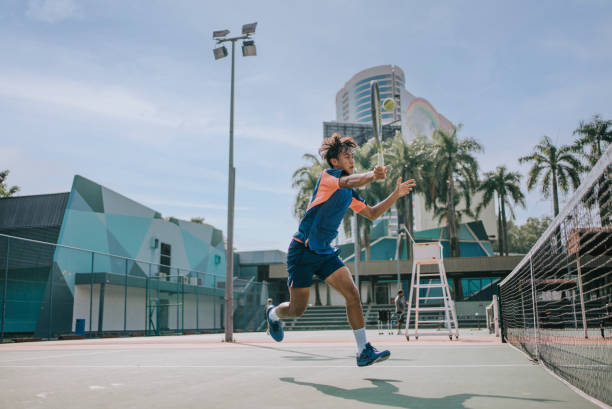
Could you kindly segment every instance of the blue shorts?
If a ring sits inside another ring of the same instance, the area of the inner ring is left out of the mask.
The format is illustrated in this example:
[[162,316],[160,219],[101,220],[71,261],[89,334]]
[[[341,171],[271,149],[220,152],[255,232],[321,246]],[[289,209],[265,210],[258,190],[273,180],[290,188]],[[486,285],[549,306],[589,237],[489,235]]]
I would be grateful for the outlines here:
[[321,255],[314,252],[296,240],[292,240],[289,247],[287,257],[288,280],[287,285],[291,288],[307,288],[311,286],[313,282],[313,274],[316,274],[319,279],[323,281],[334,272],[345,265],[340,259],[336,253],[332,254]]

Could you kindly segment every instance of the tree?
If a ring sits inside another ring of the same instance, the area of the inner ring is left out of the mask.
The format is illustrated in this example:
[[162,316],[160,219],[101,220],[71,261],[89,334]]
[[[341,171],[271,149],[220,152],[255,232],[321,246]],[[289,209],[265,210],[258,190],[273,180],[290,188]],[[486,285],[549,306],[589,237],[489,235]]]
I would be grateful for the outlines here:
[[584,156],[589,167],[585,170],[590,170],[599,159],[612,141],[612,120],[603,120],[600,115],[594,115],[590,122],[580,121],[579,126],[572,134],[579,135],[573,146],[573,150]]
[[483,193],[483,197],[482,201],[477,207],[476,214],[479,214],[483,208],[487,206],[495,196],[497,196],[498,210],[498,244],[500,256],[504,254],[508,255],[509,250],[506,211],[506,207],[510,210],[511,218],[515,217],[512,205],[513,203],[525,207],[524,195],[520,189],[520,185],[521,175],[517,172],[508,172],[505,166],[498,166],[494,172],[486,172],[478,190]]
[[323,171],[326,167],[324,163],[316,156],[312,154],[304,154],[303,158],[311,162],[310,164],[299,168],[293,173],[292,178],[293,179],[292,186],[293,187],[298,189],[294,206],[294,215],[301,220],[304,216],[314,193],[318,181]]
[[[474,215],[469,207],[463,209],[459,209],[460,199],[460,195],[454,195],[453,198],[454,203],[450,204],[447,202],[435,207],[434,209],[434,217],[436,217],[439,224],[445,223],[449,232],[452,230],[458,233],[461,219],[466,216],[470,217],[474,217]],[[451,246],[451,253],[452,251],[452,244],[453,242],[449,235]],[[454,257],[458,257],[460,254],[458,251]],[[452,219],[448,219],[450,215],[453,215]],[[458,238],[456,241],[458,248]]]
[[[430,162],[432,146],[425,137],[419,137],[414,139],[409,142],[405,141],[401,134],[397,134],[394,138],[388,141],[385,146],[386,148],[385,162],[388,168],[387,178],[391,181],[396,181],[400,176],[405,181],[411,179],[415,179],[416,183],[415,191],[405,196],[396,202],[396,206],[398,214],[398,224],[404,224],[410,233],[414,236],[413,194],[426,185],[425,177],[428,166]],[[409,250],[407,258],[411,257]]]
[[190,220],[191,222],[199,224],[204,224],[204,220],[206,220],[202,217],[192,217]]
[[440,214],[440,209],[444,209],[447,231],[448,229],[452,257],[460,257],[458,234],[458,227],[461,214],[466,211],[459,212],[456,208],[459,196],[463,197],[467,210],[471,208],[471,195],[478,188],[478,163],[472,154],[483,151],[482,146],[473,138],[459,139],[457,135],[458,128],[454,128],[450,133],[438,128],[434,133],[433,140],[432,162],[436,165],[429,174],[425,186],[429,190],[426,196],[426,204],[428,208],[433,208],[436,214]]
[[529,251],[551,223],[552,219],[551,217],[542,217],[541,219],[534,217],[529,217],[523,225],[517,226],[511,221],[508,222],[508,231],[509,241],[508,243],[509,251],[513,253],[525,254]]
[[13,186],[9,188],[6,184],[6,180],[10,172],[9,170],[5,170],[1,172],[0,173],[0,197],[8,197],[12,196],[20,190],[20,186]]
[[[578,128],[574,131],[574,135],[578,134],[580,137],[575,142],[573,148],[577,152],[585,159],[587,164],[584,170],[590,170],[596,163],[608,147],[612,141],[612,120],[604,120],[598,115],[594,115],[590,123],[581,121]],[[596,184],[597,188],[596,198],[600,213],[602,223],[612,217],[612,205],[609,200],[610,190],[610,179],[607,171],[599,177]],[[590,197],[595,193],[592,188],[585,196]]]
[[558,191],[559,187],[563,192],[568,192],[570,188],[570,183],[574,190],[579,186],[580,182],[579,176],[583,169],[581,163],[573,154],[573,147],[564,145],[559,147],[554,145],[548,136],[544,136],[538,145],[536,145],[532,154],[519,158],[519,163],[532,163],[528,178],[527,185],[529,191],[533,190],[536,185],[540,184],[541,191],[545,198],[549,198],[552,190],[554,216],[557,216],[559,212],[559,204]]

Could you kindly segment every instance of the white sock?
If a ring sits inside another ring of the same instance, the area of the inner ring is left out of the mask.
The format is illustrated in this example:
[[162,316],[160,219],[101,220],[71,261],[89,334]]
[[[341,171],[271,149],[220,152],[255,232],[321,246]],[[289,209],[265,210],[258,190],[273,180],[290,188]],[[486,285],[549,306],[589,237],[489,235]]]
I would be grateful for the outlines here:
[[280,319],[276,312],[276,308],[278,307],[273,307],[271,311],[270,312],[269,316],[272,321],[279,321]]
[[365,348],[366,343],[367,343],[365,327],[355,330],[353,330],[355,338],[357,345],[357,351],[359,355]]

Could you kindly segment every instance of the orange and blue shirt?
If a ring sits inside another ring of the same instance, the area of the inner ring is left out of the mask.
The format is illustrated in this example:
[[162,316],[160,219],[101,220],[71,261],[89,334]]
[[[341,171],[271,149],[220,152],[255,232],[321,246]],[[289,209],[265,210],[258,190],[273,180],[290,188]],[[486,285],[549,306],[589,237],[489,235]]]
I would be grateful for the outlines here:
[[303,243],[311,250],[320,255],[336,253],[336,249],[331,246],[331,242],[336,238],[340,224],[349,207],[357,213],[366,208],[366,203],[353,188],[339,188],[339,180],[343,173],[342,169],[328,169],[323,172],[318,181],[305,215],[300,223],[298,231],[294,236],[296,240]]

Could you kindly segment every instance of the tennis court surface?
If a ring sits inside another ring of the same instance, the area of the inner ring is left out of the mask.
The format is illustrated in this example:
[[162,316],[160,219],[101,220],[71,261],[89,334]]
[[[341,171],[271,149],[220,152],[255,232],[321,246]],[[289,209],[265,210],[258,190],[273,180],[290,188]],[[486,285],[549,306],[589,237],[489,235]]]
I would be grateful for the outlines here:
[[532,363],[523,353],[483,331],[462,330],[459,341],[449,341],[446,335],[420,337],[418,341],[406,342],[405,337],[397,335],[378,335],[378,331],[370,330],[367,337],[378,348],[389,348],[392,354],[388,361],[364,368],[356,367],[353,335],[350,331],[288,332],[284,342],[276,343],[263,333],[235,333],[235,343],[222,343],[223,334],[135,338],[100,339],[11,344],[0,345],[0,408],[328,408],[408,408],[412,409],[507,408],[534,408],[577,409],[598,407],[575,392],[540,366]]

